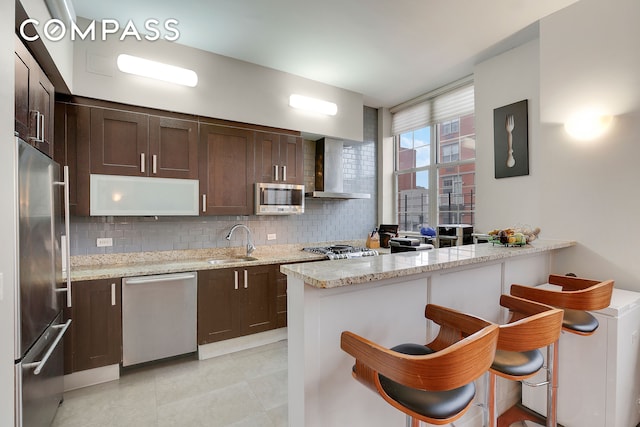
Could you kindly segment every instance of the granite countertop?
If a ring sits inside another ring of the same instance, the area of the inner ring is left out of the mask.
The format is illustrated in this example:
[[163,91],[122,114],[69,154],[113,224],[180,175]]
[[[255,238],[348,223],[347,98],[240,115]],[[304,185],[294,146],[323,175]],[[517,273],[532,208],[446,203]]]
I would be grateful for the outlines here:
[[218,264],[209,264],[208,259],[230,259],[242,257],[247,254],[244,247],[235,247],[166,251],[143,252],[76,256],[71,257],[71,281],[104,279],[194,271],[227,268],[233,268],[258,265],[315,261],[325,259],[323,255],[302,251],[302,247],[313,246],[326,246],[332,244],[350,244],[354,246],[364,246],[364,241],[341,241],[306,244],[299,244],[260,246],[250,255],[257,260],[247,261],[239,259]]
[[449,247],[423,251],[396,253],[388,255],[375,257],[367,257],[345,260],[321,261],[281,266],[281,272],[289,276],[301,279],[308,285],[319,288],[331,288],[371,282],[481,263],[500,260],[513,257],[529,255],[574,246],[575,241],[547,240],[536,240],[531,243],[521,247],[508,247],[487,243]]

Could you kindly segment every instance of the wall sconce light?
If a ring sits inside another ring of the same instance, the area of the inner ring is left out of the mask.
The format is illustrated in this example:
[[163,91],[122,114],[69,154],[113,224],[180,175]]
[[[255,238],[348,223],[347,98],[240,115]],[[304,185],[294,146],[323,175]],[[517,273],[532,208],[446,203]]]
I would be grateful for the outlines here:
[[149,60],[142,58],[124,54],[120,54],[117,58],[117,65],[119,70],[123,72],[163,81],[193,87],[197,86],[198,80],[198,76],[194,71],[180,67]]
[[332,116],[337,114],[337,106],[335,103],[313,98],[308,97],[296,94],[292,94],[290,97],[289,104],[291,107],[304,110],[313,112]]
[[603,135],[607,130],[613,121],[613,117],[609,115],[605,115],[596,111],[582,111],[571,116],[564,125],[566,132],[571,136],[576,139],[584,141],[595,139]]

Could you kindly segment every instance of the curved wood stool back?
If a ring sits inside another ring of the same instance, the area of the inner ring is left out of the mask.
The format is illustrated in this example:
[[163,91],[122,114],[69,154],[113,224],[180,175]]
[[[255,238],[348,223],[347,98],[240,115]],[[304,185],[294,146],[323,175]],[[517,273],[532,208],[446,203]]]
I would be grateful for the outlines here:
[[410,425],[418,426],[419,420],[438,425],[451,423],[463,415],[471,405],[475,392],[473,381],[483,375],[493,362],[498,336],[498,326],[485,320],[437,305],[429,304],[425,310],[425,316],[440,325],[439,333],[433,341],[426,345],[405,344],[388,349],[349,331],[342,332],[341,348],[356,359],[352,373],[353,377],[378,394],[391,405],[406,414]]
[[614,280],[600,281],[568,276],[550,275],[548,279],[549,284],[560,286],[562,290],[548,289],[541,287],[531,287],[513,284],[510,291],[511,295],[539,302],[560,308],[565,309],[564,330],[575,334],[588,335],[594,333],[598,326],[595,318],[591,319],[584,317],[586,311],[600,310],[609,306],[614,285]]
[[[609,306],[614,285],[614,280],[600,281],[570,276],[550,275],[547,282],[552,285],[561,286],[560,290],[546,288],[542,286],[534,287],[512,284],[510,291],[511,295],[523,298],[564,309],[563,330],[571,333],[585,336],[593,334],[599,326],[596,318],[587,311],[599,310]],[[559,342],[549,347],[547,363],[552,369],[553,375],[549,380],[552,386],[548,388],[547,407],[547,426],[552,427],[557,426],[557,400],[559,349]]]
[[562,329],[563,310],[547,305],[509,295],[502,295],[500,299],[500,305],[510,310],[510,317],[507,324],[500,325],[496,355],[493,363],[489,371],[488,392],[488,425],[493,427],[497,426],[496,382],[498,376],[517,381],[532,377],[543,367],[543,356],[538,349],[550,346],[558,340]]

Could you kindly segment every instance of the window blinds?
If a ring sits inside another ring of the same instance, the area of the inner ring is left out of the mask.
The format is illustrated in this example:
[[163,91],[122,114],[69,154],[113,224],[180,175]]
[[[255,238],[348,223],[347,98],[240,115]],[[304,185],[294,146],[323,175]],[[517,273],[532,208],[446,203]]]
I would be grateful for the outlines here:
[[392,135],[398,135],[408,131],[425,127],[429,124],[431,115],[431,104],[428,102],[423,102],[410,106],[392,114]]
[[471,78],[467,78],[395,107],[391,109],[392,117],[392,134],[397,135],[469,113],[474,112],[474,86]]

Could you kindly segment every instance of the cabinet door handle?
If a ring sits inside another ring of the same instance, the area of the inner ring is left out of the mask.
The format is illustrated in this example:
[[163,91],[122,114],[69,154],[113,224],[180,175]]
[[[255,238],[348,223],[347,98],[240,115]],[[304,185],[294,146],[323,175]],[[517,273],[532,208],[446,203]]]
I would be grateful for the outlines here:
[[113,283],[111,283],[111,305],[114,306],[116,305],[116,286],[115,282]]
[[247,289],[248,287],[248,272],[245,268],[244,273],[244,288]]
[[234,270],[234,284],[235,290],[237,290],[239,289],[238,276],[238,271],[236,270]]
[[274,181],[278,181],[279,179],[279,169],[278,165],[274,165]]
[[36,133],[34,141],[39,142],[40,138],[41,128],[40,130],[41,123],[40,116],[40,112],[36,110],[35,112],[36,128]]
[[40,129],[40,133],[38,142],[44,142],[45,140],[45,126],[46,122],[45,119],[45,115],[43,114],[38,113],[41,122]]
[[141,173],[145,173],[145,153],[141,153],[141,160],[140,167]]
[[286,182],[287,178],[286,171],[286,165],[283,165],[282,168],[282,181],[285,182]]
[[41,134],[42,132],[41,125],[42,127],[43,122],[41,119],[41,113],[37,110],[32,110],[30,113],[35,114],[36,130],[36,135],[33,137],[29,137],[29,139],[34,141],[35,142],[42,142]]
[[152,172],[153,174],[157,174],[157,155],[154,154],[152,157]]
[[203,206],[202,210],[204,214],[207,210],[206,198],[206,194],[203,194],[202,197],[202,202]]

